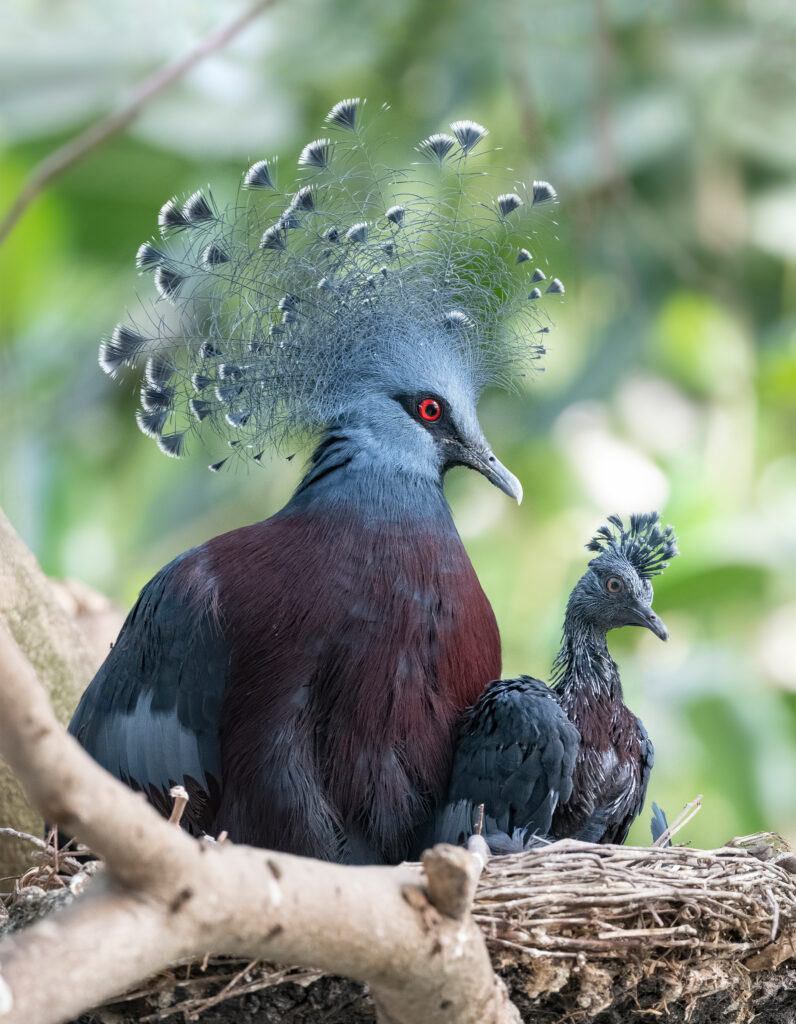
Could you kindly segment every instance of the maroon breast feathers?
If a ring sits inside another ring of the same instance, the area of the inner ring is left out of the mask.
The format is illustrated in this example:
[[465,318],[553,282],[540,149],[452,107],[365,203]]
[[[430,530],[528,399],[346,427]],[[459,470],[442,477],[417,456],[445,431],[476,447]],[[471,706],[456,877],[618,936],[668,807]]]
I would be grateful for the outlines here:
[[411,831],[445,788],[450,767],[452,732],[458,714],[501,672],[500,641],[495,618],[457,534],[451,530],[442,535],[418,524],[352,521],[349,517],[306,515],[279,517],[216,539],[210,552],[219,586],[221,613],[234,640],[222,729],[225,797],[218,823],[224,827],[224,804],[231,818],[262,821],[257,834],[231,837],[323,856],[334,852],[303,848],[302,831],[309,823],[317,836],[319,819],[326,819],[326,836],[378,851],[379,859],[394,860],[404,856]]

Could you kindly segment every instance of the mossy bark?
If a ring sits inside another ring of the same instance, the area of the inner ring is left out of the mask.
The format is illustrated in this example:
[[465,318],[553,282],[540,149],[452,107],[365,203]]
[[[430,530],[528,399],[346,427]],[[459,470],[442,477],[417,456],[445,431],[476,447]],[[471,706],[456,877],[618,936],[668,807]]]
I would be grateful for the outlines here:
[[[16,642],[33,667],[46,690],[59,721],[64,724],[68,723],[81,694],[96,669],[96,658],[85,641],[81,631],[58,600],[50,582],[41,569],[36,559],[18,535],[4,513],[0,509],[0,619],[6,623]],[[40,817],[31,809],[19,784],[0,758],[0,825],[39,835],[44,827]],[[29,861],[30,850],[13,840],[0,837],[0,879],[18,874]],[[0,663],[0,682],[4,674],[4,666]]]

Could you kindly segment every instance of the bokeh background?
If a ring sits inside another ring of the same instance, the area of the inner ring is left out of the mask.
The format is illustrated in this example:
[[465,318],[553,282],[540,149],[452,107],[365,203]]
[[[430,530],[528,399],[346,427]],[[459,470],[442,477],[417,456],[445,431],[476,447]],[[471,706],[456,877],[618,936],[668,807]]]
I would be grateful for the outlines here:
[[[682,553],[656,585],[656,607],[670,628],[669,644],[632,628],[610,637],[630,705],[642,716],[657,747],[650,794],[673,817],[695,794],[704,794],[704,809],[680,836],[711,847],[730,837],[770,827],[796,842],[796,7],[788,0],[547,0],[390,0],[278,0],[251,28],[150,104],[137,122],[61,176],[30,208],[0,249],[0,503],[50,575],[79,578],[128,607],[142,584],[172,556],[216,533],[268,516],[283,504],[299,477],[301,460],[275,459],[259,472],[211,475],[201,452],[178,463],[166,458],[136,430],[134,385],[114,386],[96,366],[97,342],[136,300],[135,249],[155,229],[157,209],[171,194],[214,182],[232,184],[251,161],[277,152],[288,167],[336,100],[352,94],[391,104],[384,158],[401,165],[417,141],[461,116],[483,122],[518,176],[553,181],[562,199],[545,245],[568,293],[554,308],[546,370],[515,395],[489,394],[482,401],[482,423],[497,453],[524,481],[526,500],[519,509],[475,474],[455,471],[446,485],[457,521],[504,632],[504,673],[546,674],[556,650],[566,597],[588,560],[583,546],[607,513],[660,508],[679,533]],[[37,160],[128,96],[134,84],[242,9],[218,0],[24,0],[4,0],[0,19],[0,200],[7,207]],[[649,842],[647,812],[630,838]]]

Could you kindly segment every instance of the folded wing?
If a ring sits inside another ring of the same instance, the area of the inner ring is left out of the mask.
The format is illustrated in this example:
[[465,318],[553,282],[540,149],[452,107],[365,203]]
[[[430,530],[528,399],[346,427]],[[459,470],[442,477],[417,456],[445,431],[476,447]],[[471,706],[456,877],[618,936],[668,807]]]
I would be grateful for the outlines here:
[[435,821],[435,841],[463,843],[472,832],[481,804],[484,810],[483,829],[491,845],[510,848],[527,844],[535,836],[549,835],[555,810],[571,796],[573,771],[580,740],[579,731],[568,719],[544,683],[530,676],[493,683],[463,718],[460,727],[448,796]]
[[177,784],[185,786],[191,798],[182,823],[194,833],[209,831],[219,800],[222,781],[218,727],[227,673],[227,653],[213,609],[212,584],[198,587],[200,554],[193,550],[170,563],[145,586],[123,626],[117,642],[82,697],[68,730],[104,768],[133,788],[142,791],[161,812],[168,813],[172,803],[168,789]]

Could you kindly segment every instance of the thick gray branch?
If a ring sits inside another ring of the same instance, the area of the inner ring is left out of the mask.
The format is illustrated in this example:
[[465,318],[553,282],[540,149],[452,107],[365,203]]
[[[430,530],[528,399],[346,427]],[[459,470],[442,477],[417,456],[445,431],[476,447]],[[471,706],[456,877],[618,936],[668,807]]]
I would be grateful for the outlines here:
[[[21,652],[30,663],[48,695],[58,721],[64,725],[68,722],[81,694],[97,667],[96,659],[85,643],[81,632],[56,598],[51,584],[28,549],[0,509],[0,622],[5,623]],[[43,825],[41,818],[28,804],[17,780],[7,766],[0,759],[0,824],[12,824],[21,831],[40,835]],[[25,847],[11,837],[0,835],[0,877],[8,877],[21,872],[27,863]],[[0,681],[5,677],[7,670],[0,655]]]

